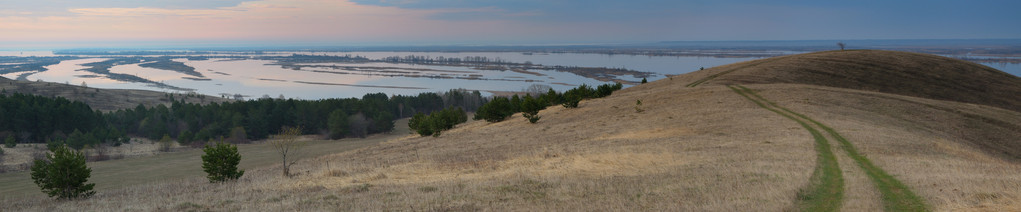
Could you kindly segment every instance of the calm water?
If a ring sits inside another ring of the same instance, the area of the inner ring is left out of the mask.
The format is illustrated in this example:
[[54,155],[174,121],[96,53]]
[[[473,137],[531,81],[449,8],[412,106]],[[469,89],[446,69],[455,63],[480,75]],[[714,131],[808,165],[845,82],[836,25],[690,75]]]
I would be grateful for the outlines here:
[[[249,59],[245,60],[216,59],[197,61],[174,59],[194,68],[209,80],[200,81],[181,78],[189,76],[173,71],[141,67],[137,64],[118,65],[111,68],[111,72],[133,75],[179,87],[193,89],[199,93],[217,96],[223,94],[240,94],[254,98],[264,96],[309,99],[359,97],[367,93],[382,92],[389,94],[414,95],[423,92],[443,91],[459,88],[487,91],[520,91],[533,84],[549,85],[556,90],[563,91],[581,84],[596,85],[606,83],[565,72],[530,70],[545,75],[539,76],[508,71],[478,70],[466,67],[377,63],[331,63],[315,65],[334,65],[352,68],[409,72],[413,75],[462,78],[477,77],[490,80],[450,79],[441,79],[425,77],[385,76],[364,75],[366,70],[359,71],[325,68],[304,68],[298,71],[271,64],[275,61]],[[467,56],[481,56],[513,62],[529,62],[550,66],[556,65],[567,66],[625,68],[640,71],[657,73],[651,80],[661,79],[668,75],[688,73],[703,67],[707,68],[760,58],[666,57],[590,54],[527,54],[502,52],[497,53],[378,52],[296,52],[301,54],[330,55],[357,55],[375,59],[392,56],[416,55],[421,56],[463,58]],[[27,79],[80,85],[84,82],[90,87],[128,89],[142,89],[172,92],[183,92],[158,88],[142,83],[128,83],[115,81],[104,78],[87,77],[93,73],[76,71],[84,68],[81,64],[108,60],[101,57],[87,59],[67,60],[55,65],[47,66],[47,71],[31,74]],[[983,64],[1016,75],[1021,75],[1021,64]],[[29,52],[0,52],[0,56],[53,56],[47,51]],[[16,78],[21,72],[2,75],[8,78]],[[621,79],[639,81],[629,76],[617,76]],[[295,52],[276,52],[281,55],[289,55]],[[386,86],[396,86],[402,88],[390,88]],[[312,72],[323,71],[332,73]]]

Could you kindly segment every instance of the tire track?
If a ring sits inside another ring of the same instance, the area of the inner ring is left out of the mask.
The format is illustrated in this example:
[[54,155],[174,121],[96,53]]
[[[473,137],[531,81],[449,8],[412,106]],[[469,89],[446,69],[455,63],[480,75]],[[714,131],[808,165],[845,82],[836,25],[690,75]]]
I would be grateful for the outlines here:
[[[831,137],[840,143],[848,157],[854,160],[858,165],[870,178],[877,190],[879,190],[882,196],[882,204],[885,211],[928,211],[928,208],[922,199],[916,195],[904,184],[874,164],[867,158],[861,155],[851,143],[832,128],[821,123],[802,114],[794,112],[775,103],[757,94],[752,90],[740,85],[728,86],[740,94],[762,106],[767,105],[776,108],[790,115],[780,114],[790,118],[797,117],[805,121],[799,121],[800,124],[807,121],[824,130]],[[781,113],[775,109],[770,109],[778,113]],[[759,100],[767,104],[762,104]]]
[[808,123],[778,109],[770,106],[756,99],[749,95],[748,91],[727,85],[730,89],[761,107],[785,117],[798,123],[804,128],[810,132],[815,142],[815,149],[817,153],[817,160],[816,165],[810,178],[809,186],[798,193],[798,200],[797,207],[802,211],[838,211],[841,206],[844,193],[844,179],[836,157],[829,142],[823,134]]

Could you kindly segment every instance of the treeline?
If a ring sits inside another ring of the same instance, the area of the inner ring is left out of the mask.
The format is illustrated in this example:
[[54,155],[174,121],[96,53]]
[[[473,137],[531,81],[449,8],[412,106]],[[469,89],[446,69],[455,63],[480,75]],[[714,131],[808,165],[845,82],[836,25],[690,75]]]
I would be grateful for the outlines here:
[[[494,97],[487,103],[478,108],[473,119],[478,120],[485,120],[489,122],[500,122],[514,114],[520,112],[531,123],[537,123],[541,118],[537,113],[550,106],[559,105],[568,108],[577,108],[580,100],[605,97],[624,87],[621,83],[599,85],[596,89],[585,84],[562,93],[557,92],[550,87],[546,93],[541,93],[534,97],[527,93],[524,97],[517,95],[509,97]],[[417,113],[409,122],[409,127],[422,136],[439,136],[442,131],[450,129],[456,125],[467,121],[466,113],[460,108],[449,107],[446,109],[429,114],[425,113]]]
[[485,120],[491,122],[498,122],[503,120],[517,112],[523,112],[523,115],[532,123],[539,121],[538,111],[554,105],[561,105],[567,108],[576,108],[581,100],[593,98],[599,98],[611,95],[615,91],[622,89],[623,85],[620,82],[615,84],[606,84],[593,88],[584,84],[563,93],[559,93],[550,88],[547,92],[536,97],[529,95],[522,97],[515,95],[509,98],[503,97],[494,97],[490,102],[478,109],[474,117],[475,120]]
[[106,121],[106,115],[99,111],[94,111],[87,105],[78,101],[71,101],[62,97],[54,98],[16,93],[12,94],[0,93],[0,137],[11,138],[23,142],[35,142],[40,143],[52,140],[63,140],[71,137],[76,139],[71,144],[78,148],[88,144],[109,143],[117,143],[126,140],[126,132],[110,126]]
[[170,95],[172,103],[169,107],[162,105],[151,107],[138,106],[132,109],[126,109],[105,113],[91,110],[88,105],[63,99],[19,94],[8,96],[0,94],[0,136],[13,135],[22,143],[29,142],[63,141],[78,149],[86,145],[116,145],[127,140],[126,134],[157,140],[166,137],[176,138],[183,146],[197,141],[201,144],[210,139],[228,138],[231,142],[242,142],[267,138],[270,134],[277,134],[284,127],[302,127],[304,134],[318,134],[334,138],[351,137],[364,137],[369,134],[388,132],[394,128],[394,120],[420,112],[429,113],[451,107],[456,107],[474,110],[487,102],[478,91],[452,90],[447,92],[433,93],[424,93],[414,96],[389,96],[383,93],[367,94],[361,98],[310,100],[298,100],[266,99],[221,103],[212,103],[205,105],[185,103],[173,100],[174,96]]
[[490,58],[482,56],[467,56],[462,58],[450,57],[445,57],[441,56],[433,58],[434,57],[426,56],[408,55],[406,56],[391,56],[380,59],[381,62],[400,63],[431,64],[453,64],[476,63],[499,64],[512,64],[511,62],[503,60],[500,58]]

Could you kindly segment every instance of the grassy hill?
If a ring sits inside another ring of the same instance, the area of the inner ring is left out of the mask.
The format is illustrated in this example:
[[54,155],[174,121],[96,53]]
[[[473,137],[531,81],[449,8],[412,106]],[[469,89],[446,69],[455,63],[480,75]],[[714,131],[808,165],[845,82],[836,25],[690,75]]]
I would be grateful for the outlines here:
[[729,84],[768,84],[783,83],[804,84],[872,91],[933,99],[988,105],[1021,112],[1021,78],[983,65],[956,59],[926,54],[904,52],[873,50],[848,50],[846,51],[828,51],[777,57],[732,64],[709,69],[693,74],[715,76],[702,83],[722,85]]
[[[1017,88],[995,83],[957,85],[934,77],[920,78],[929,83],[913,82],[914,74],[890,73],[880,83],[859,77],[843,65],[824,61],[855,61],[856,67],[872,67],[876,70],[919,71],[886,67],[915,63],[916,54],[878,51],[814,53],[765,59],[707,69],[621,90],[606,98],[586,100],[573,110],[554,106],[540,112],[541,121],[531,125],[519,114],[498,124],[472,120],[436,137],[405,136],[356,150],[301,161],[292,169],[303,174],[292,178],[279,177],[279,165],[250,169],[238,183],[206,184],[202,175],[102,191],[92,199],[77,201],[55,201],[10,197],[0,202],[0,210],[340,210],[477,211],[741,211],[842,210],[846,211],[913,210],[958,211],[1021,211],[1021,160],[1018,156],[1021,112],[1011,108],[1018,95],[991,95],[974,91],[1009,91]],[[955,82],[997,82],[1014,80],[962,61],[935,58],[932,67],[964,67],[968,69],[936,69],[932,76],[957,76],[943,79]],[[900,55],[907,55],[903,62],[867,63]],[[779,69],[753,69],[757,65]],[[904,85],[929,86],[909,89]]]
[[[119,109],[133,108],[140,104],[148,106],[153,106],[163,104],[169,105],[171,102],[168,93],[144,90],[116,89],[106,89],[83,87],[82,86],[48,82],[20,81],[0,77],[0,89],[9,93],[20,93],[31,94],[50,97],[63,97],[73,101],[81,101],[89,105],[92,109],[106,111],[113,111]],[[223,98],[196,94],[190,95],[175,94],[173,97],[177,100],[183,100],[189,103],[196,103],[203,104],[213,102],[223,102],[228,100]]]

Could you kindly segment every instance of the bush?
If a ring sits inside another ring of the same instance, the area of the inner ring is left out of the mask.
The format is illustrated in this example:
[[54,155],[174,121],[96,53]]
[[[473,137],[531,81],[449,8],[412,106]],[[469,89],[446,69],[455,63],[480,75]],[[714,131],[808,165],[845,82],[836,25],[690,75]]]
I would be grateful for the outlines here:
[[231,180],[235,180],[239,178],[244,174],[244,170],[238,170],[237,167],[240,161],[241,157],[237,150],[237,146],[221,142],[217,142],[214,144],[208,145],[202,150],[206,153],[202,157],[203,164],[202,165],[203,170],[208,174],[207,178],[213,183]]
[[16,147],[17,144],[15,139],[13,135],[9,135],[5,140],[4,145],[8,148],[12,148]]
[[178,135],[177,139],[178,143],[184,146],[191,144],[192,140],[193,138],[194,140],[194,133],[193,133],[189,130],[186,129]]
[[647,79],[645,78],[643,78],[641,82],[641,84],[645,84],[648,83]]
[[53,154],[46,153],[46,160],[35,160],[34,165],[31,169],[31,177],[35,183],[40,187],[42,191],[52,197],[56,196],[61,199],[84,198],[91,196],[96,192],[92,191],[95,184],[92,183],[86,184],[91,174],[91,169],[86,166],[86,160],[84,154],[81,152],[73,150],[64,145],[53,148]]
[[173,141],[170,137],[169,135],[165,134],[164,135],[158,142],[159,146],[158,147],[160,152],[169,152],[171,149],[173,145]]

